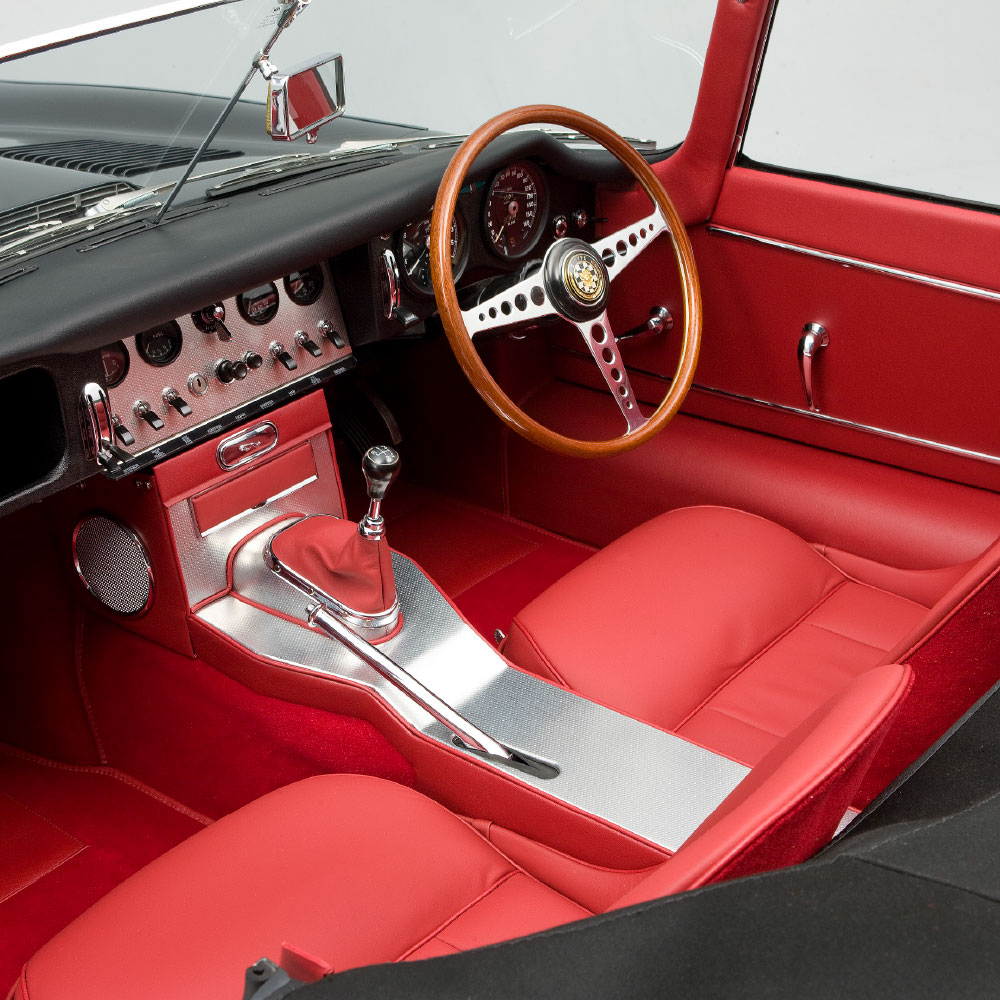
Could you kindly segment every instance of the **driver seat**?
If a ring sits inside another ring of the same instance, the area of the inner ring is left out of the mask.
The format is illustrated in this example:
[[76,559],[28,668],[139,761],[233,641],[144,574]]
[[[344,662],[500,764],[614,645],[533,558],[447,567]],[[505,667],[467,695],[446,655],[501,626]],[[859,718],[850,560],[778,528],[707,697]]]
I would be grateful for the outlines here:
[[[840,553],[829,553],[765,518],[725,507],[705,506],[671,510],[628,532],[562,578],[515,616],[502,652],[515,664],[596,701],[753,766],[784,737],[853,678],[879,664],[902,661],[985,572],[995,568],[997,544],[977,560],[945,570],[901,572]],[[952,708],[913,702],[907,704],[921,716],[896,728],[906,746],[892,751],[915,757],[956,718],[934,719]]]

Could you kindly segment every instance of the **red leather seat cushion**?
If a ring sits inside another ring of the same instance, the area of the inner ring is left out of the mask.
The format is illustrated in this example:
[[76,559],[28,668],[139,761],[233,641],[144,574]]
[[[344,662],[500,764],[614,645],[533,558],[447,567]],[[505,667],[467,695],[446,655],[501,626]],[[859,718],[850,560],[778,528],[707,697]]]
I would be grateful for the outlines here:
[[[364,964],[438,956],[530,933],[590,915],[588,910],[525,873],[458,817],[413,790],[372,777],[335,775],[310,778],[273,792],[196,834],[118,887],[49,942],[26,966],[15,995],[22,1000],[113,1000],[118,997],[183,997],[194,1000],[236,996],[244,970],[261,957],[305,956],[316,975]],[[612,904],[619,907],[707,883],[800,861],[828,840],[879,745],[913,675],[907,666],[885,665],[857,679],[773,750],[672,856]]]
[[337,970],[370,963],[429,957],[490,943],[585,917],[589,912],[522,872],[459,818],[431,800],[401,785],[365,776],[329,775],[306,779],[265,796],[180,844],[109,894],[42,948],[26,967],[19,987],[24,1000],[92,1000],[143,996],[214,1000],[241,995],[244,970],[264,955],[277,960],[285,943]]
[[717,751],[753,764],[852,678],[885,660],[885,652],[928,614],[925,606],[851,579],[794,533],[758,516],[726,508],[700,507],[670,511],[627,533],[560,580],[516,616],[504,652],[514,662],[635,717],[672,730]]

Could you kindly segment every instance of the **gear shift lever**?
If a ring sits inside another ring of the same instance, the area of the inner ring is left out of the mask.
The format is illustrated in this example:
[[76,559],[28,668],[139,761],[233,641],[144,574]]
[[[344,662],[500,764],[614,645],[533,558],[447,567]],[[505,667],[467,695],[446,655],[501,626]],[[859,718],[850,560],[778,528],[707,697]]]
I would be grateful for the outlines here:
[[399,623],[399,608],[392,566],[392,556],[385,538],[385,526],[381,511],[382,501],[399,468],[399,455],[392,447],[376,446],[366,451],[362,465],[368,488],[369,508],[359,524],[331,516],[310,516],[276,532],[265,545],[265,559],[274,572],[312,599],[318,601],[331,614],[368,642],[376,642],[393,634]]
[[384,521],[381,515],[381,505],[387,491],[399,471],[400,458],[398,452],[390,446],[378,445],[368,449],[363,458],[362,463],[370,504],[367,512],[360,522],[358,528],[360,535],[377,541],[384,536],[385,530]]

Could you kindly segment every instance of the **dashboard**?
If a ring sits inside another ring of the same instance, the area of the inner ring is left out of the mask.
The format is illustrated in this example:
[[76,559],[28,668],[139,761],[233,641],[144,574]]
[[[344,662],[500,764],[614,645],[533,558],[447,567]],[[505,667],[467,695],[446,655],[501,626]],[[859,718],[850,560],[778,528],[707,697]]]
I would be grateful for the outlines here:
[[[559,174],[532,160],[521,159],[502,166],[487,177],[469,182],[460,191],[451,230],[452,268],[464,307],[495,290],[494,282],[519,277],[523,268],[542,258],[552,241],[570,235],[590,240],[595,237],[594,186]],[[427,211],[394,231],[387,232],[333,264],[352,288],[366,282],[374,291],[367,301],[345,297],[344,311],[355,345],[425,332],[424,322],[436,314],[429,260],[430,206]]]
[[[0,514],[7,513],[98,473],[120,479],[257,417],[351,369],[379,342],[435,334],[437,321],[427,253],[430,207],[454,145],[380,155],[371,168],[240,192],[178,208],[155,228],[141,220],[0,268],[0,297],[6,320],[0,339],[0,421],[28,428],[16,459],[0,464]],[[563,234],[593,239],[596,184],[627,182],[607,155],[578,151],[539,133],[510,133],[485,150],[459,196],[452,236],[453,263],[461,299],[492,293],[496,283],[516,279]],[[87,441],[106,441],[107,448],[86,448]]]

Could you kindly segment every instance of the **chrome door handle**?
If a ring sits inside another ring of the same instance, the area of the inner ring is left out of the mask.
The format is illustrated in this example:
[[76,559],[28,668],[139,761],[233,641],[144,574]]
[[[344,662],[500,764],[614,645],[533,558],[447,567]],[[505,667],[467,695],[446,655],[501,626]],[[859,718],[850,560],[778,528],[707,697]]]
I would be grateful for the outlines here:
[[813,360],[819,350],[828,346],[830,342],[830,336],[828,332],[822,325],[811,322],[804,325],[803,334],[798,343],[798,358],[803,387],[808,409],[813,412],[820,412],[815,403],[813,384]]

